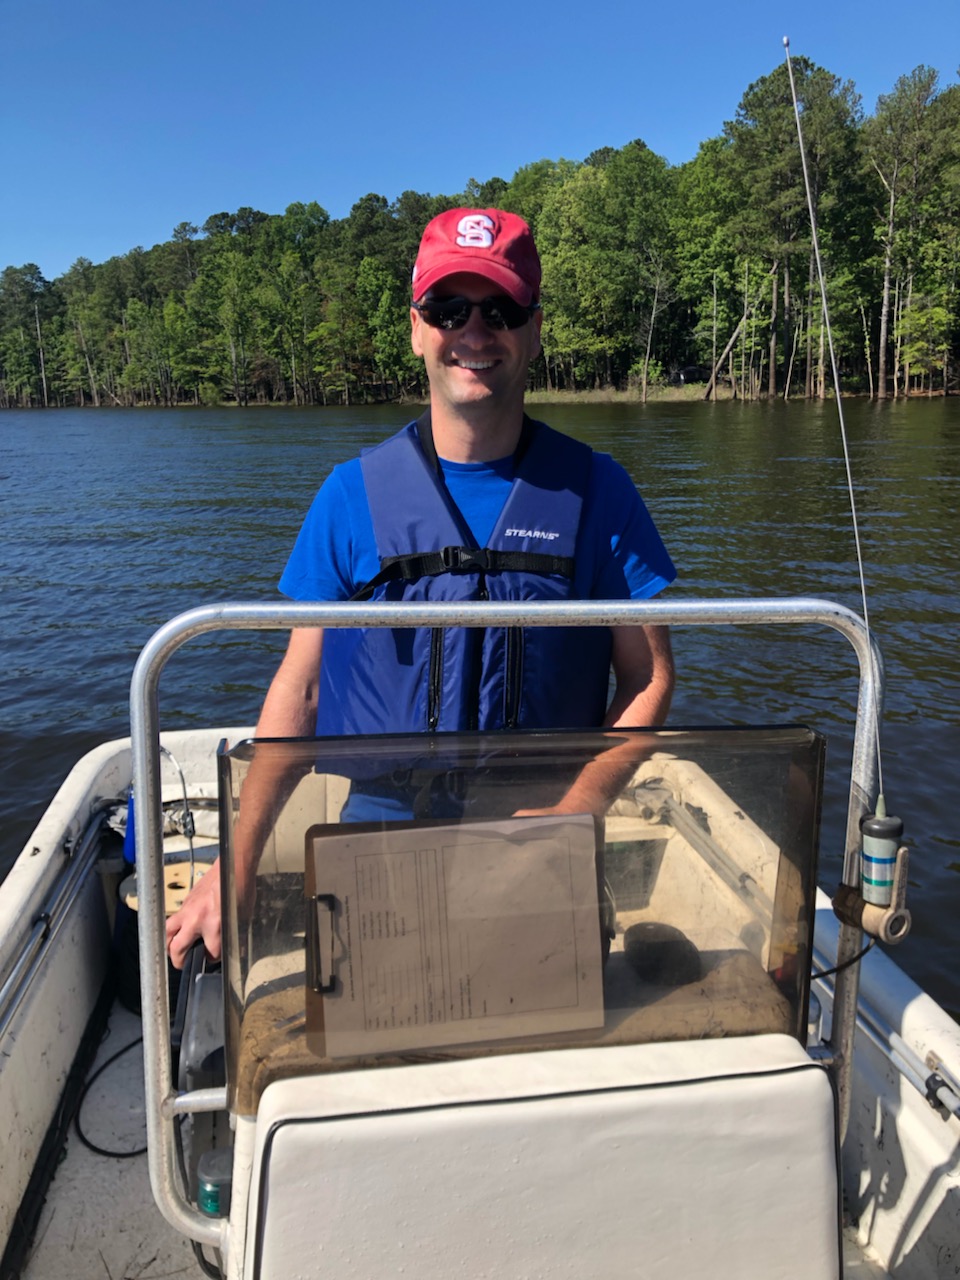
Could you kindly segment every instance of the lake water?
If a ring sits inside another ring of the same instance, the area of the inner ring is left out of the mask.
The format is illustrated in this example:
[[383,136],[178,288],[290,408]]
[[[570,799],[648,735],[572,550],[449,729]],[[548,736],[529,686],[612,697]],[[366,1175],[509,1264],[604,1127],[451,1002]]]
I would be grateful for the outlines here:
[[[187,608],[220,600],[269,598],[311,497],[333,464],[408,420],[403,407],[0,412],[0,873],[6,872],[73,762],[95,743],[128,733],[128,687],[135,656],[158,625]],[[960,906],[960,836],[953,825],[960,760],[960,406],[954,401],[845,405],[873,628],[885,653],[887,675],[883,768],[888,807],[902,816],[910,846],[913,934],[896,953],[900,963],[950,1010],[960,1017],[955,924]],[[642,490],[680,571],[675,597],[825,595],[859,611],[859,587],[835,406],[719,404],[556,406],[543,413],[551,423],[620,458]],[[675,724],[805,721],[829,735],[829,763],[839,774],[848,763],[856,688],[852,649],[831,631],[737,629],[676,630],[678,685],[671,719]],[[268,633],[235,633],[191,642],[172,662],[161,681],[163,726],[253,722],[284,640]],[[845,795],[839,778],[829,785],[821,845],[821,883],[835,884],[842,862]]]

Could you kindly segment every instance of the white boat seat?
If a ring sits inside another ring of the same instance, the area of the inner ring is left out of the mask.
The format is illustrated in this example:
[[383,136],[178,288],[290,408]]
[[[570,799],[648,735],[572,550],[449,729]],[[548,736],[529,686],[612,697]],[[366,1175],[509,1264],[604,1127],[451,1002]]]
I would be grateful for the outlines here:
[[642,1276],[646,1280],[675,1280],[685,1277],[835,1280],[840,1274],[839,1181],[834,1096],[827,1076],[787,1034],[540,1052],[392,1067],[276,1081],[264,1090],[258,1112],[245,1250],[245,1280],[349,1276],[485,1277]]

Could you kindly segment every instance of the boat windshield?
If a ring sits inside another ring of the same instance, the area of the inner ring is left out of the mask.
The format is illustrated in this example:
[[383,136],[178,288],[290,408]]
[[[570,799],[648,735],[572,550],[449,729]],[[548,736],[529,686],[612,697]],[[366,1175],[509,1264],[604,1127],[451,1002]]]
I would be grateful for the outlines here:
[[824,739],[804,726],[741,729],[589,731],[247,741],[220,752],[228,1084],[232,1110],[253,1115],[262,1090],[275,1078],[426,1060],[558,1048],[785,1032],[805,1036]]

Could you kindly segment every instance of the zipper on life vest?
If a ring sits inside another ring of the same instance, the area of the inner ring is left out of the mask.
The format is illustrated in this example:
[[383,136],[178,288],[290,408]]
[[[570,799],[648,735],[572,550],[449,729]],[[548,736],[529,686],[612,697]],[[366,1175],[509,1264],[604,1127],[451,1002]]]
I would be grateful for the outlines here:
[[443,628],[433,628],[431,632],[429,660],[428,703],[428,731],[436,731],[439,722],[441,703],[443,664],[443,650],[444,632]]
[[523,645],[523,629],[515,627],[507,629],[506,638],[504,709],[504,723],[506,728],[513,729],[517,727],[519,718],[522,675]]
[[[482,675],[484,639],[485,631],[479,628],[470,628],[468,632],[468,640],[465,648],[468,655],[467,685],[468,695],[466,705],[466,729],[475,730],[479,727],[480,709],[480,690]],[[482,601],[489,601],[489,595],[483,570],[478,574],[477,600]]]

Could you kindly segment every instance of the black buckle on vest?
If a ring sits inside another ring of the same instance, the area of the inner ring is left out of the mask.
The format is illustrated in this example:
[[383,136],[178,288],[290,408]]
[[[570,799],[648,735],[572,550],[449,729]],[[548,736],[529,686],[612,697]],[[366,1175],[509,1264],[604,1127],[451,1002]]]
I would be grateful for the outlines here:
[[488,559],[485,549],[473,549],[461,546],[446,546],[439,551],[441,562],[444,570],[468,569],[478,569],[485,572],[488,568]]

